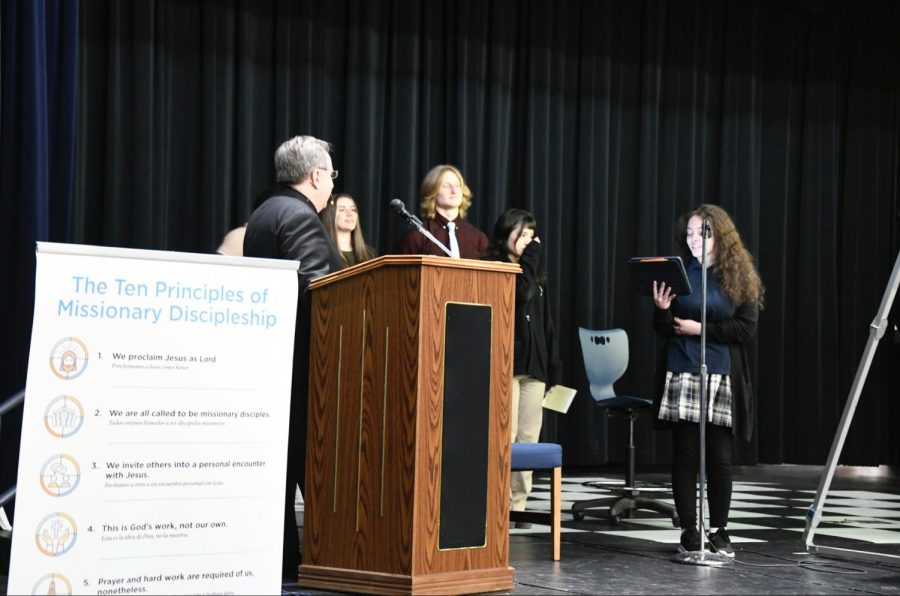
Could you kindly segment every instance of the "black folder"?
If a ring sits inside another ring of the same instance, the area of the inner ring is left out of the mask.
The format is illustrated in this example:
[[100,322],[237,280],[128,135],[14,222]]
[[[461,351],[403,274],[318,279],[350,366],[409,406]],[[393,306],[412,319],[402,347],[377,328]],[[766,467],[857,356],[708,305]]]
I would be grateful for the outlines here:
[[663,257],[636,257],[629,259],[629,266],[634,284],[640,295],[647,296],[652,296],[652,281],[662,282],[672,288],[672,292],[677,296],[689,295],[692,291],[691,285],[688,279],[682,259],[678,256],[667,256]]

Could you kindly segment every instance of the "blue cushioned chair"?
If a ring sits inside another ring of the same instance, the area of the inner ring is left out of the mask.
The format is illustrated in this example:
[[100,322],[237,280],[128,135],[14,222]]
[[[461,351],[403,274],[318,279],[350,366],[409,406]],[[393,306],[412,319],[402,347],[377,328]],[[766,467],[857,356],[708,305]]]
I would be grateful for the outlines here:
[[572,507],[573,518],[581,521],[589,509],[608,506],[607,517],[614,523],[618,523],[624,513],[628,517],[633,509],[648,509],[670,516],[675,527],[679,527],[679,519],[674,507],[656,500],[640,496],[640,492],[635,484],[635,464],[634,421],[639,411],[651,408],[652,400],[641,397],[617,395],[612,385],[626,372],[629,356],[628,335],[623,329],[597,330],[578,328],[585,368],[592,396],[597,406],[604,409],[608,415],[622,414],[628,418],[628,442],[625,452],[625,477],[624,494],[620,497],[608,497],[576,502]]
[[553,560],[557,562],[560,558],[561,530],[561,483],[562,449],[560,445],[552,443],[512,443],[511,456],[511,471],[546,470],[552,470],[551,488],[550,513],[528,511],[510,512],[510,520],[551,525],[551,533]]

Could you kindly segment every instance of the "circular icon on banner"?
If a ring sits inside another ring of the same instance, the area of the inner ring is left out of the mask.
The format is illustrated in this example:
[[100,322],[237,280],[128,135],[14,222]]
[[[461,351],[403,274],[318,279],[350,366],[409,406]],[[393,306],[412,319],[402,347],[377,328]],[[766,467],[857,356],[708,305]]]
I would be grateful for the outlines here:
[[77,539],[77,527],[74,519],[65,513],[57,512],[47,515],[38,525],[35,532],[36,543],[39,550],[44,554],[51,557],[61,556],[71,549]]
[[50,366],[55,375],[64,380],[71,380],[77,377],[83,373],[88,363],[88,351],[84,343],[80,340],[73,337],[66,337],[59,341],[53,348],[50,355]]
[[75,459],[68,455],[60,454],[52,457],[43,465],[41,472],[41,485],[45,492],[51,496],[58,497],[63,497],[74,491],[80,481],[80,468]]
[[59,574],[53,573],[44,576],[36,583],[32,591],[31,595],[71,595],[73,592],[71,582],[64,576]]
[[65,438],[74,434],[80,429],[84,421],[84,409],[81,403],[74,397],[67,395],[61,395],[52,400],[45,410],[44,421],[46,429],[54,436],[61,438]]

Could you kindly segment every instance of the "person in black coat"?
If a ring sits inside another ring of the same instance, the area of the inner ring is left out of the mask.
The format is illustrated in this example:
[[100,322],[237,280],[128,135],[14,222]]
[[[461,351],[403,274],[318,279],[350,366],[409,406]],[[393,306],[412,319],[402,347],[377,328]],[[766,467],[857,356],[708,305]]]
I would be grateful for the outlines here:
[[682,528],[679,550],[698,551],[701,545],[696,510],[696,486],[699,464],[701,291],[702,230],[707,221],[707,337],[706,348],[707,382],[706,444],[710,525],[709,542],[713,550],[731,558],[734,554],[726,528],[731,499],[734,434],[750,441],[753,428],[753,407],[747,346],[756,334],[758,313],[763,304],[764,288],[753,261],[730,217],[718,206],[702,205],[680,218],[676,228],[676,249],[688,265],[687,272],[693,291],[690,295],[676,297],[664,283],[654,284],[654,329],[666,342],[657,371],[657,390],[653,406],[655,426],[673,430],[673,457],[672,480],[675,503]]
[[[538,442],[543,419],[542,400],[547,389],[560,381],[562,371],[558,353],[558,343],[546,292],[546,273],[541,263],[541,243],[535,232],[536,222],[532,214],[520,209],[512,208],[504,212],[496,222],[491,243],[484,259],[518,263],[523,270],[516,280],[514,359],[511,412],[511,442]],[[512,472],[510,510],[523,511],[532,486],[532,471]],[[520,522],[517,526],[528,526]]]
[[243,250],[245,256],[296,260],[300,262],[298,274],[299,289],[292,377],[285,502],[285,516],[282,577],[287,581],[296,582],[300,561],[299,539],[294,505],[297,486],[303,491],[305,475],[308,395],[308,378],[311,305],[308,289],[310,281],[346,267],[343,259],[328,235],[318,215],[330,198],[338,172],[333,169],[329,143],[310,136],[298,136],[284,142],[276,151],[275,160],[278,188],[269,192],[252,214],[246,227]]

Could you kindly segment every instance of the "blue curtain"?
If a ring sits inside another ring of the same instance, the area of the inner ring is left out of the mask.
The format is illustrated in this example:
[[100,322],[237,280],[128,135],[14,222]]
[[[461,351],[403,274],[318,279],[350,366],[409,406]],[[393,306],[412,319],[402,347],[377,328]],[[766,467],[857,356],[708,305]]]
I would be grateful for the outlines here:
[[[4,0],[0,5],[0,170],[0,229],[3,289],[0,293],[0,314],[3,332],[0,344],[0,401],[6,398],[25,385],[34,298],[35,241],[65,242],[68,238],[68,220],[73,191],[77,49],[79,8],[77,0]],[[0,490],[14,484],[22,415],[20,409],[5,416],[0,425]]]
[[[650,396],[660,342],[652,329],[652,305],[633,291],[626,260],[635,255],[671,254],[677,216],[700,202],[717,203],[730,212],[768,288],[750,364],[758,407],[758,443],[738,442],[737,462],[812,464],[824,461],[900,243],[900,43],[900,1],[569,0],[565,2],[502,0],[337,0],[325,3],[290,0],[161,0],[134,2],[95,0],[81,4],[77,159],[71,221],[72,241],[111,246],[212,253],[226,231],[247,221],[258,192],[273,182],[272,152],[293,134],[307,133],[333,142],[338,190],[357,198],[361,227],[382,255],[391,251],[407,226],[386,207],[393,196],[415,206],[422,175],[437,162],[459,165],[475,198],[466,220],[488,232],[505,207],[523,207],[536,215],[548,274],[547,290],[560,341],[565,383],[580,390],[568,416],[546,415],[543,437],[564,444],[567,465],[593,465],[624,461],[625,426],[592,405],[576,328],[626,328],[630,337],[630,366],[616,390]],[[900,464],[899,343],[881,341],[841,460],[843,464]],[[669,433],[654,432],[648,415],[634,426],[639,463],[665,464],[672,457]]]

